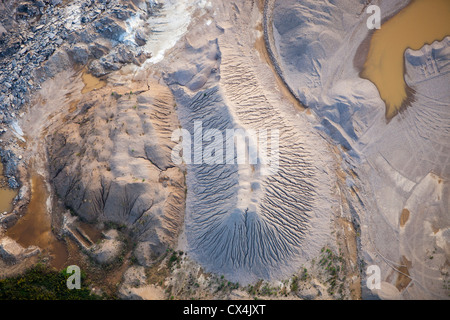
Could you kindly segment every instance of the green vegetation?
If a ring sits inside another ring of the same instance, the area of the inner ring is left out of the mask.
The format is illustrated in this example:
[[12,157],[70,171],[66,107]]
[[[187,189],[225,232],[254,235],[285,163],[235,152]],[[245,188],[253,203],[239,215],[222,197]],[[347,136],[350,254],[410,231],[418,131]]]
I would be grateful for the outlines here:
[[292,292],[296,292],[299,288],[298,281],[299,280],[297,276],[293,276],[291,286],[291,290]]
[[[246,291],[255,298],[257,297],[255,296],[278,296],[279,293],[281,293],[280,290],[282,288],[272,287],[269,283],[262,280],[260,280],[254,285],[255,286],[251,285],[248,286]],[[284,290],[283,293],[286,293],[286,290]]]
[[91,294],[89,289],[86,284],[86,277],[82,272],[81,277],[81,289],[75,289],[69,290],[67,287],[67,280],[70,275],[67,275],[66,270],[58,271],[50,269],[44,265],[38,264],[24,274],[13,278],[9,278],[0,280],[0,300],[97,300],[103,298],[99,296]]
[[[220,278],[216,278],[211,282],[218,285],[215,289],[216,294],[217,292],[228,293],[235,289],[237,289],[239,288],[239,284],[238,283],[234,283],[230,281],[227,280],[224,275],[221,275]],[[194,287],[199,286],[197,282],[196,284],[195,282]]]
[[303,268],[303,272],[301,278],[302,281],[306,281],[308,278],[309,277],[307,268]]
[[275,288],[270,287],[268,283],[265,283],[260,290],[260,295],[266,296],[270,296],[278,294],[277,293],[277,289]]
[[[181,263],[181,258],[183,254],[183,252],[182,251],[176,252],[178,251],[173,251],[172,254],[169,259],[167,263],[167,266],[170,271],[174,265],[179,266],[180,261]],[[172,249],[168,249],[168,252],[172,251]]]
[[124,232],[127,228],[126,224],[121,224],[111,221],[106,221],[105,224],[105,230],[113,229]]
[[328,290],[329,295],[335,295],[337,290],[341,298],[343,298],[344,291],[345,273],[345,262],[342,256],[334,253],[328,248],[323,247],[321,251],[320,259],[318,264],[324,269],[324,274],[327,278],[326,281],[329,285]]

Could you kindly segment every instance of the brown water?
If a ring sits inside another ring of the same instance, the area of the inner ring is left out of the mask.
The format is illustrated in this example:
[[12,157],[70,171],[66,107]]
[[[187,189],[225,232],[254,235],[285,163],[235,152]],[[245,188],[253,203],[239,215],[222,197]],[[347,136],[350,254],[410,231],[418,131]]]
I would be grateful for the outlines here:
[[100,79],[95,77],[87,72],[83,72],[82,76],[82,80],[85,86],[84,87],[81,92],[83,94],[95,90],[93,89],[98,89],[102,88],[106,85],[106,81]]
[[407,48],[417,50],[426,44],[430,44],[434,41],[441,40],[450,34],[450,0],[413,0],[410,4],[389,20],[381,25],[381,29],[375,31],[372,37],[368,54],[361,76],[373,82],[376,86],[386,106],[386,118],[390,119],[394,117],[406,102],[408,97],[406,84],[404,78],[404,53]]
[[80,228],[89,238],[93,243],[95,243],[102,239],[102,231],[98,229],[94,226],[91,224],[86,223],[81,221],[78,221],[77,223]]
[[6,235],[12,238],[24,247],[35,245],[39,247],[44,252],[49,253],[52,257],[50,264],[57,269],[64,267],[68,257],[67,249],[64,242],[58,240],[52,232],[51,222],[46,203],[48,198],[48,193],[45,182],[43,177],[35,173],[32,177],[32,190],[31,199],[25,215],[12,227],[8,229]]
[[1,162],[1,158],[0,161],[0,214],[4,212],[10,212],[12,209],[12,202],[13,200],[16,196],[18,192],[19,191],[9,188],[6,178],[2,175],[3,173],[3,165]]
[[400,226],[403,227],[404,227],[409,218],[410,214],[409,210],[405,208],[402,211],[400,218]]

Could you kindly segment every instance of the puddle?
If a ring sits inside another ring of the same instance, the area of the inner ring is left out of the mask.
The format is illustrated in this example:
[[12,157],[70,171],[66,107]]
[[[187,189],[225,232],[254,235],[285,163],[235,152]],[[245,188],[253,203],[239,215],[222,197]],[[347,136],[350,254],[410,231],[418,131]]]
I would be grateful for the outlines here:
[[79,227],[89,238],[94,244],[96,243],[103,238],[102,233],[102,231],[97,229],[97,228],[90,224],[80,221],[77,222],[77,223]]
[[396,283],[395,285],[400,292],[401,292],[406,289],[411,281],[409,270],[411,266],[411,261],[406,260],[406,257],[402,256],[402,260],[400,261],[400,265],[398,269],[399,272],[397,278]]
[[13,209],[12,206],[12,202],[18,193],[18,190],[10,189],[7,180],[3,175],[3,163],[1,163],[1,158],[0,161],[0,214],[6,212],[10,213],[9,212]]
[[435,41],[444,39],[450,32],[450,0],[415,0],[388,21],[382,24],[381,29],[375,31],[371,39],[369,51],[360,76],[373,82],[376,86],[382,99],[386,105],[386,119],[392,119],[408,101],[408,89],[404,79],[404,53],[407,48],[418,50],[426,44],[430,44]]
[[68,253],[64,242],[58,240],[52,232],[50,217],[47,210],[47,204],[48,194],[44,178],[38,174],[34,173],[32,177],[32,190],[31,199],[25,215],[12,227],[8,229],[6,235],[12,238],[25,248],[32,245],[38,246],[42,251],[50,254],[53,258],[49,264],[57,269],[63,268],[68,258]]
[[400,226],[403,227],[404,227],[409,218],[410,214],[409,210],[405,208],[402,211],[400,218]]
[[83,94],[90,92],[94,90],[100,89],[106,86],[106,81],[100,79],[86,72],[83,72],[82,76],[82,80],[85,86],[84,87],[81,92]]

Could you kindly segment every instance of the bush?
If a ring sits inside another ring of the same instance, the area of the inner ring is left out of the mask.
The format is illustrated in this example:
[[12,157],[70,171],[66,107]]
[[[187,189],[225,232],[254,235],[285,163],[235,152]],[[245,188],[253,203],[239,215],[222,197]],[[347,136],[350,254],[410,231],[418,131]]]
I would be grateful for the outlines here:
[[297,276],[294,276],[292,280],[291,287],[291,291],[294,292],[298,291],[299,287],[298,284],[298,280],[299,280]]
[[168,268],[171,270],[173,266],[179,262],[180,260],[179,255],[174,251],[170,257],[167,263]]
[[38,264],[24,274],[13,278],[9,278],[0,280],[0,300],[94,300],[101,299],[101,297],[90,293],[90,289],[86,286],[85,281],[86,276],[82,273],[81,278],[81,289],[68,290],[67,285],[67,280],[70,275],[66,274],[65,270],[59,272],[49,269],[45,265]]

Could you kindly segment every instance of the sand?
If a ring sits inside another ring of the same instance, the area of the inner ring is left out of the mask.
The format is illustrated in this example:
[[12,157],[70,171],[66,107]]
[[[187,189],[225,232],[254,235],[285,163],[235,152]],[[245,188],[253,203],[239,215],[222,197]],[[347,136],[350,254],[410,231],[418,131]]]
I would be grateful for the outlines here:
[[[396,63],[386,74],[399,66],[403,69],[396,81],[416,92],[408,102],[410,106],[399,113],[388,109],[388,117],[397,114],[388,122],[386,118],[386,105],[374,83],[360,77],[361,52],[369,48],[365,41],[374,34],[392,30],[388,28],[373,32],[366,28],[367,15],[364,2],[340,1],[337,5],[305,0],[301,1],[276,1],[273,10],[275,55],[288,85],[321,121],[321,129],[337,145],[341,146],[342,169],[346,177],[339,190],[344,199],[342,213],[351,215],[360,235],[358,255],[366,265],[378,265],[382,271],[382,290],[372,291],[362,285],[362,298],[403,298],[407,299],[448,298],[448,292],[445,288],[448,254],[438,233],[433,232],[438,228],[449,228],[448,209],[450,169],[448,155],[450,149],[449,122],[448,63],[450,37],[446,37],[448,23],[440,35],[424,34],[430,29],[422,27],[420,32],[410,32],[404,37],[396,36],[396,43],[402,43]],[[397,18],[396,14],[408,5],[408,1],[380,1],[382,16],[387,25]],[[423,10],[423,23],[438,7],[437,2],[416,1],[411,6],[430,6]],[[412,28],[419,28],[422,22],[416,19]],[[446,13],[443,9],[432,20]],[[396,45],[387,45],[386,50],[394,49]],[[403,258],[410,262],[405,267]],[[416,38],[409,43],[408,36]],[[442,20],[436,20],[437,28]],[[363,285],[365,275],[361,273]]]
[[247,163],[236,165],[205,164],[187,166],[187,196],[185,225],[186,245],[185,250],[209,272],[224,274],[227,279],[245,284],[262,279],[276,280],[287,277],[300,267],[301,263],[317,254],[329,238],[331,205],[335,199],[330,193],[333,179],[333,160],[327,156],[329,152],[327,143],[317,135],[304,110],[278,77],[265,50],[261,31],[263,18],[261,6],[250,2],[221,3],[217,1],[212,3],[211,10],[207,15],[214,14],[215,18],[211,24],[202,23],[206,18],[191,26],[185,37],[191,50],[184,50],[181,44],[165,64],[169,69],[166,79],[175,95],[181,127],[193,133],[194,121],[202,121],[204,129],[213,128],[222,130],[234,128],[280,130],[280,171],[273,175],[264,176],[259,169]]
[[[448,294],[443,287],[448,261],[450,149],[448,101],[448,60],[450,37],[408,49],[402,48],[404,84],[416,92],[409,107],[386,122],[386,106],[375,83],[361,77],[354,63],[358,50],[370,34],[366,27],[365,1],[342,0],[331,3],[308,0],[258,1],[166,1],[160,14],[148,22],[154,30],[145,48],[153,55],[141,67],[130,65],[110,74],[105,81],[67,71],[44,84],[37,99],[20,122],[28,141],[24,160],[37,159],[36,172],[52,183],[62,200],[87,221],[112,221],[132,229],[137,246],[124,257],[134,256],[140,265],[149,266],[170,247],[178,246],[199,269],[245,284],[287,279],[318,255],[324,245],[343,250],[354,298],[403,298],[447,298]],[[277,129],[280,134],[279,170],[273,175],[263,176],[256,166],[248,164],[175,166],[170,160],[171,134],[177,127],[193,132],[195,121],[201,121],[205,129]],[[364,286],[366,276],[361,265],[377,265],[381,268],[382,290],[372,291]],[[392,17],[406,6],[408,1],[380,1],[383,18]],[[142,286],[135,295],[154,299],[161,297],[159,289]],[[131,40],[136,29],[136,17],[128,21],[125,38]],[[125,262],[113,277],[118,283],[127,266]],[[93,238],[97,233],[86,225],[82,229]]]

